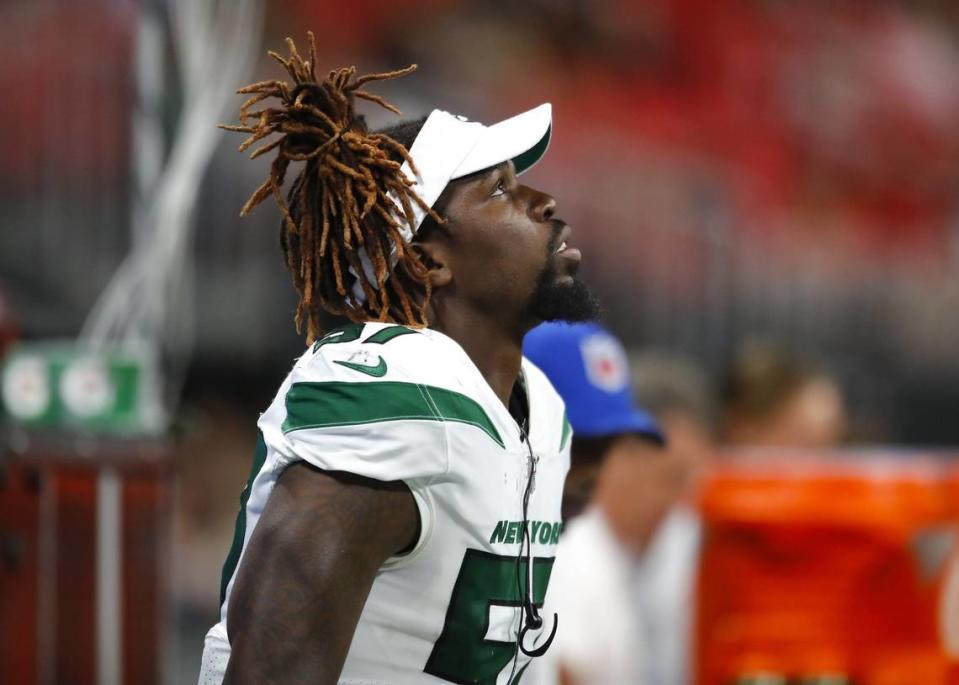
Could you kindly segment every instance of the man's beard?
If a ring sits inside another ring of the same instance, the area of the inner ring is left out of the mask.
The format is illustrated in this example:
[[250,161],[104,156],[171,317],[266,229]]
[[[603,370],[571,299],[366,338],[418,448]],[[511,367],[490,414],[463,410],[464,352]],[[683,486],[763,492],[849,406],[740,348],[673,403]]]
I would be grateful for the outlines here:
[[527,310],[530,317],[540,321],[568,321],[573,322],[590,321],[599,318],[601,310],[598,300],[585,284],[574,276],[571,282],[562,283],[558,282],[554,259],[550,259],[539,277],[536,288],[530,298]]

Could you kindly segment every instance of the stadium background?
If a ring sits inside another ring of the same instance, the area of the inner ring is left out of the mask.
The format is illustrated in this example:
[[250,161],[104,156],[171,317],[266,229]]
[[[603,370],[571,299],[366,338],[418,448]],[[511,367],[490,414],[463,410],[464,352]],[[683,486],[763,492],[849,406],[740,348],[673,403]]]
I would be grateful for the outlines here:
[[[741,341],[760,336],[822,363],[843,390],[850,413],[848,443],[920,448],[959,445],[959,192],[959,6],[947,0],[636,0],[488,2],[445,0],[325,2],[290,0],[266,2],[261,37],[252,45],[208,44],[210,54],[261,53],[314,30],[322,69],[354,63],[362,73],[419,63],[418,73],[379,90],[412,118],[436,106],[489,122],[546,100],[554,103],[555,133],[547,159],[528,179],[553,193],[585,254],[584,274],[608,307],[607,323],[632,347],[685,353],[717,382]],[[73,338],[136,238],[136,199],[137,35],[145,8],[167,27],[170,2],[11,0],[0,9],[0,139],[0,298],[3,341]],[[293,295],[278,252],[276,214],[265,207],[240,222],[237,209],[266,173],[268,161],[243,162],[235,151],[238,139],[222,137],[201,179],[193,222],[192,355],[171,360],[184,375],[173,421],[163,442],[173,473],[167,665],[168,682],[187,682],[198,661],[200,635],[215,613],[218,575],[253,443],[254,421],[302,346],[291,324]],[[173,44],[165,37],[158,46],[161,91],[154,103],[162,158],[178,131],[184,87]],[[275,65],[260,58],[239,83],[275,76]],[[238,98],[221,114],[232,121]],[[370,109],[374,126],[388,120]]]

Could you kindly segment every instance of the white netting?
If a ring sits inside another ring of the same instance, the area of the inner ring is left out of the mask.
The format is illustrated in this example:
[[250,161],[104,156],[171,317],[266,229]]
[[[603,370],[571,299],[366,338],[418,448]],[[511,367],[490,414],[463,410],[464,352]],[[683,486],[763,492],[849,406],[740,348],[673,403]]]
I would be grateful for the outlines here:
[[245,83],[259,53],[263,13],[260,0],[181,0],[168,3],[170,41],[180,80],[182,109],[164,162],[162,127],[164,21],[145,3],[137,38],[138,105],[133,118],[133,173],[132,248],[108,284],[84,324],[79,340],[95,350],[140,348],[154,351],[165,360],[165,396],[169,406],[176,402],[194,341],[192,215],[200,183],[222,132],[216,127],[233,103],[235,88]]

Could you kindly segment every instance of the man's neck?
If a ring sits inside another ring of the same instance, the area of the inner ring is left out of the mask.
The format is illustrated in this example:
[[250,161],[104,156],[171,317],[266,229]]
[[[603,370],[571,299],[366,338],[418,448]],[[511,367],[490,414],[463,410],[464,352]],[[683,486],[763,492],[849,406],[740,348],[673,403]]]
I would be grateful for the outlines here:
[[435,312],[430,326],[457,341],[464,350],[503,404],[508,407],[510,395],[520,372],[522,355],[522,332],[510,331],[503,326],[502,319],[496,320],[472,312],[452,311]]

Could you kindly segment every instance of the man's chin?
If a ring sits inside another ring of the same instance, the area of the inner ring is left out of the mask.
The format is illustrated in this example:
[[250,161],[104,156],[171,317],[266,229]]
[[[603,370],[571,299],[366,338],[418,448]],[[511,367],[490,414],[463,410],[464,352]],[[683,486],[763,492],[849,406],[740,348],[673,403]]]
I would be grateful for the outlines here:
[[601,310],[598,300],[585,284],[575,277],[563,277],[549,282],[542,280],[531,298],[529,310],[532,317],[539,321],[569,321],[573,322],[590,321],[599,318]]

